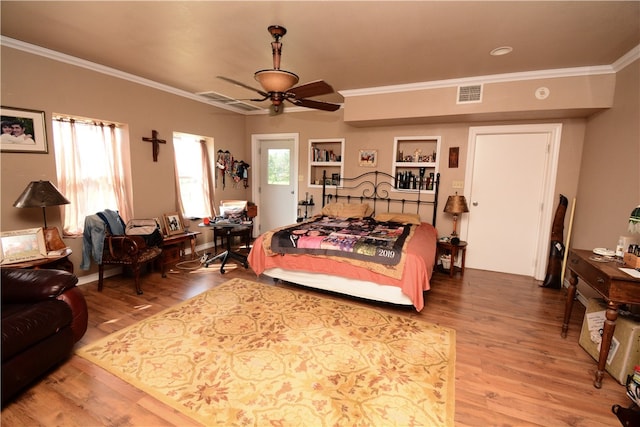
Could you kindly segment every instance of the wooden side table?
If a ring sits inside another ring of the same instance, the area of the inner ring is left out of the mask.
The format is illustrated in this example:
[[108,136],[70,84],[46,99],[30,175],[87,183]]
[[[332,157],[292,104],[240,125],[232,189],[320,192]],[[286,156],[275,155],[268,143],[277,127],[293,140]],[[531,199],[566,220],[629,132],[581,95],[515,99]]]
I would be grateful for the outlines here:
[[69,248],[65,248],[67,249],[61,250],[59,254],[48,256],[44,258],[23,262],[3,265],[2,267],[10,268],[31,269],[58,269],[67,271],[74,274],[74,268],[73,264],[68,258],[73,251]]
[[436,257],[436,264],[441,254],[450,254],[451,258],[449,272],[450,277],[453,277],[455,270],[455,260],[458,253],[460,253],[461,259],[461,265],[460,269],[461,275],[464,275],[465,263],[465,256],[466,252],[467,242],[461,240],[458,244],[454,244],[449,241],[438,240],[437,244]]
[[163,237],[162,252],[158,260],[161,269],[162,277],[166,277],[165,266],[168,265],[173,264],[181,260],[182,255],[184,252],[184,245],[186,241],[189,241],[191,250],[191,259],[195,259],[196,252],[195,248],[196,244],[196,236],[202,233],[198,231],[189,231],[182,233]]

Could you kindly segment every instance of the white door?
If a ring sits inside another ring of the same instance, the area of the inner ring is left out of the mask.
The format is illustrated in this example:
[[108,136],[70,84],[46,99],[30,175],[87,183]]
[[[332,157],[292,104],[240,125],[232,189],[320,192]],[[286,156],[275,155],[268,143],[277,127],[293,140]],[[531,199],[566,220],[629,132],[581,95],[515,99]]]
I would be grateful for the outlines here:
[[466,267],[531,276],[541,281],[544,277],[548,254],[551,219],[554,208],[553,201],[561,125],[523,125],[470,128],[470,133],[465,192],[470,212],[462,215],[462,237],[469,242],[466,260]]
[[297,196],[298,188],[297,184],[298,170],[298,134],[265,134],[261,135],[252,135],[252,163],[257,166],[254,176],[258,179],[253,188],[253,198],[258,206],[258,216],[256,220],[256,233],[261,234],[268,230],[290,224],[295,223],[297,215]]

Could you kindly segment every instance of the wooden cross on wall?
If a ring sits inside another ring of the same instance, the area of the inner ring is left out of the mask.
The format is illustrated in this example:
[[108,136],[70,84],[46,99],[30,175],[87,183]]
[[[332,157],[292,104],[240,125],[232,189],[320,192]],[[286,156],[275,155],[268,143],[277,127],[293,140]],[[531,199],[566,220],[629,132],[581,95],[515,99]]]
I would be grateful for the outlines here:
[[166,144],[166,140],[164,140],[158,139],[158,133],[156,130],[152,130],[152,136],[151,138],[147,137],[142,137],[143,141],[148,142],[152,142],[153,148],[152,146],[153,152],[153,162],[157,162],[159,151],[159,143]]

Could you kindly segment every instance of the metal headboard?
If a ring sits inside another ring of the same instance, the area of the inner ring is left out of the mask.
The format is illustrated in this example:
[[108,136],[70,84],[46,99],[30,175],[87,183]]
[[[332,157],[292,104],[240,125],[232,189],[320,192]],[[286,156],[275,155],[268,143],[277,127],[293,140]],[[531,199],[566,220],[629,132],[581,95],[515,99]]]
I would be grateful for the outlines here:
[[[326,177],[326,170],[323,171],[322,206],[332,202],[337,202],[341,199],[345,199],[347,203],[372,201],[372,207],[375,213],[378,205],[385,206],[388,213],[393,203],[394,211],[399,203],[401,212],[405,212],[406,205],[416,205],[416,213],[420,213],[420,205],[433,205],[432,226],[436,226],[440,173],[435,175],[433,200],[424,200],[420,197],[426,196],[420,191],[414,190],[398,190],[398,196],[391,196],[396,187],[397,182],[395,177],[384,172],[378,171],[367,172],[353,178],[345,178],[341,177],[339,185],[326,184],[332,181]],[[401,198],[402,194],[412,198]]]

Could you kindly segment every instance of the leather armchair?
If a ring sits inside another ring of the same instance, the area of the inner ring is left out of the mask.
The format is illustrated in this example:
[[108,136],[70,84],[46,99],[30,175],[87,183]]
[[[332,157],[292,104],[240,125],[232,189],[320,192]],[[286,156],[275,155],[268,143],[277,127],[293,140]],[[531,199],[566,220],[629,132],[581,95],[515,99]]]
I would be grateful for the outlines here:
[[2,318],[2,344],[1,348],[2,358],[2,402],[3,406],[32,382],[69,357],[75,343],[81,339],[87,328],[88,315],[86,302],[82,293],[76,287],[78,280],[74,274],[62,270],[1,268],[0,272],[1,276]]

